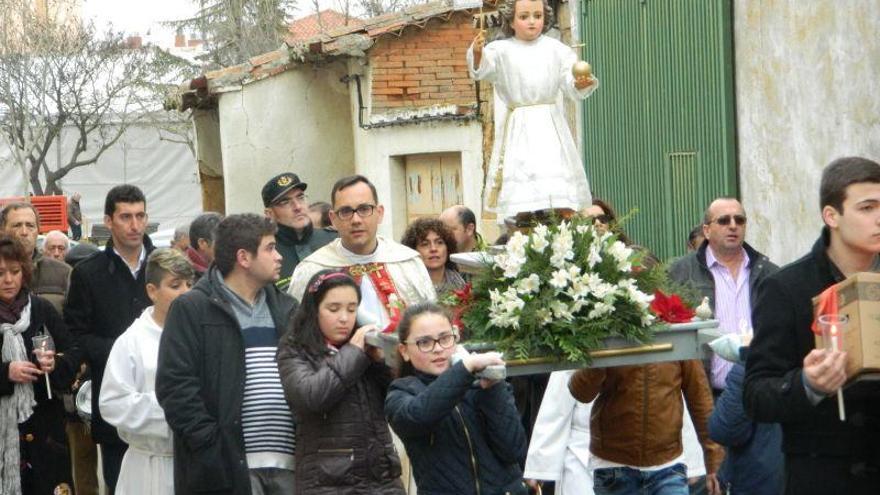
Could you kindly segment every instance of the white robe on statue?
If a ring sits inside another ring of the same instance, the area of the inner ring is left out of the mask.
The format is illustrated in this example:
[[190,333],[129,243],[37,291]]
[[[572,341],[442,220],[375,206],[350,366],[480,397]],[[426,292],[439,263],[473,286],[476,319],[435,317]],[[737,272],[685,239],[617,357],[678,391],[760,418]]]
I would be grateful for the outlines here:
[[153,307],[148,307],[114,343],[107,362],[101,389],[99,406],[103,417],[108,423],[116,427],[121,438],[129,445],[122,462],[120,474],[116,487],[116,495],[132,494],[173,495],[173,451],[172,434],[155,394],[155,382],[159,342],[162,330],[152,318]]
[[[493,82],[496,99],[503,103],[495,107],[495,138],[484,191],[484,209],[497,213],[499,222],[518,213],[549,209],[567,208],[578,211],[591,204],[591,195],[583,163],[565,117],[562,96],[575,100],[587,98],[599,85],[583,90],[575,89],[571,68],[578,58],[570,47],[543,34],[533,41],[522,41],[514,37],[489,43],[483,48],[480,67],[474,70],[472,46],[467,53],[468,66],[473,79]],[[493,192],[500,177],[500,193],[493,205]]]

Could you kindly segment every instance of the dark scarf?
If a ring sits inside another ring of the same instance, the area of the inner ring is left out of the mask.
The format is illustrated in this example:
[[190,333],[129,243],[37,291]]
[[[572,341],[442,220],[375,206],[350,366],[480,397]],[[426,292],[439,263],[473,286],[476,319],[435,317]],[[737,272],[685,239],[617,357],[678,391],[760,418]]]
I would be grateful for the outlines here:
[[22,289],[13,300],[8,303],[0,300],[0,323],[4,323],[15,324],[20,319],[22,311],[29,301],[27,289]]

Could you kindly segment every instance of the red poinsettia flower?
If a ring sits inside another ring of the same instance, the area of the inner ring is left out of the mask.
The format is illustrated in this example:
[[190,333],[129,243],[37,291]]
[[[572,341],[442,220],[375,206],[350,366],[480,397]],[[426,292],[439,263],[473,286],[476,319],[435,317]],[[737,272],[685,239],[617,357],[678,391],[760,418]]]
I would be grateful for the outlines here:
[[473,299],[472,288],[472,283],[468,283],[460,289],[452,292],[457,301],[453,307],[453,325],[460,329],[464,329],[464,324],[462,320],[462,317],[464,313],[469,307]]
[[690,322],[694,316],[695,311],[689,307],[675,294],[671,295],[667,295],[658,289],[654,294],[654,299],[650,306],[651,311],[659,318],[664,321],[670,323],[683,323]]
[[467,306],[471,302],[473,298],[472,289],[472,283],[466,283],[461,289],[453,291],[454,295],[458,298],[459,304],[463,306]]

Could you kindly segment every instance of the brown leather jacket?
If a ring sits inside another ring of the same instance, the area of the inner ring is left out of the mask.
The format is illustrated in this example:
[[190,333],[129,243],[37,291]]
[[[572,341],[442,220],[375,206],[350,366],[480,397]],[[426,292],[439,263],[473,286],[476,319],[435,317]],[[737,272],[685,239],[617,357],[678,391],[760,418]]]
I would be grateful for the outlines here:
[[633,466],[657,466],[673,460],[682,453],[683,392],[700,441],[703,447],[705,464],[708,473],[716,473],[723,459],[723,449],[709,439],[707,425],[713,406],[711,391],[701,363],[695,360],[601,369],[587,368],[574,373],[569,384],[571,393],[579,402],[595,401],[592,410],[590,430],[591,434],[590,450],[593,454],[605,460]]

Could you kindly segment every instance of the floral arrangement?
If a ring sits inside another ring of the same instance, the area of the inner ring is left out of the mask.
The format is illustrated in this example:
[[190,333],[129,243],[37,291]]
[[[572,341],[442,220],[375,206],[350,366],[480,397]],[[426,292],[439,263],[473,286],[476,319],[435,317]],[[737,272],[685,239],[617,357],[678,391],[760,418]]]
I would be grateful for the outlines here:
[[683,302],[679,295],[675,294],[669,295],[658,289],[654,295],[654,299],[650,306],[651,311],[661,319],[666,322],[671,323],[684,323],[692,321],[696,311]]
[[452,315],[452,324],[460,330],[464,329],[463,314],[470,306],[473,300],[472,283],[466,283],[462,288],[455,290],[451,290],[438,295],[438,303],[443,306],[451,309]]
[[589,351],[601,348],[603,339],[614,336],[640,343],[650,340],[657,317],[651,309],[654,292],[667,282],[665,269],[659,266],[649,269],[641,263],[648,253],[625,246],[613,232],[598,228],[587,217],[575,217],[559,223],[536,225],[528,235],[515,232],[500,254],[496,254],[483,271],[474,280],[462,318],[473,339],[492,342],[509,356],[522,359],[540,356],[551,356],[571,361],[590,362]]

